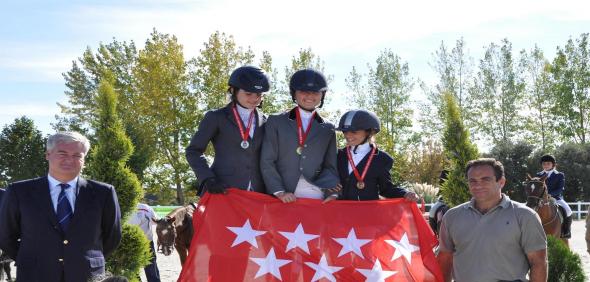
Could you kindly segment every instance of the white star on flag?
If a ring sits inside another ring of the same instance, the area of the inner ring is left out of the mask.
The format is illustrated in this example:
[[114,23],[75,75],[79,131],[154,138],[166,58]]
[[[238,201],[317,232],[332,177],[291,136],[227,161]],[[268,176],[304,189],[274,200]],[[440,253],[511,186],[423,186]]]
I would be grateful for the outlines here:
[[344,267],[339,267],[329,266],[327,262],[327,260],[325,254],[323,254],[318,264],[315,264],[311,262],[305,262],[306,265],[314,269],[315,273],[311,281],[312,282],[320,280],[321,278],[325,278],[329,280],[329,281],[336,282],[336,278],[333,275],[333,273],[338,271]]
[[291,262],[291,260],[276,259],[275,251],[273,247],[270,251],[265,258],[249,258],[253,261],[260,266],[260,268],[254,277],[257,278],[268,273],[269,273],[282,282],[282,279],[279,268]]
[[289,240],[286,250],[287,251],[296,247],[300,248],[308,254],[310,254],[307,242],[316,238],[320,235],[305,234],[301,222],[299,224],[294,232],[278,232]]
[[392,240],[385,240],[385,242],[389,244],[395,248],[394,255],[393,253],[392,261],[403,256],[405,257],[407,261],[411,264],[411,259],[412,255],[411,253],[419,250],[420,248],[418,246],[410,244],[406,233],[405,232],[400,241]]
[[385,271],[383,270],[379,260],[377,259],[372,269],[371,270],[365,269],[355,269],[358,271],[364,276],[368,279],[364,280],[367,282],[384,282],[388,277],[392,276],[398,272],[396,271]]
[[233,247],[243,242],[247,242],[258,249],[256,237],[267,232],[265,231],[261,231],[252,229],[252,228],[248,218],[242,227],[226,227],[238,236],[236,238],[230,247]]
[[370,242],[372,240],[366,239],[357,239],[354,229],[353,227],[349,232],[347,238],[333,238],[333,239],[343,246],[338,256],[339,257],[347,253],[352,251],[353,252],[364,259],[364,257],[360,248],[364,245]]

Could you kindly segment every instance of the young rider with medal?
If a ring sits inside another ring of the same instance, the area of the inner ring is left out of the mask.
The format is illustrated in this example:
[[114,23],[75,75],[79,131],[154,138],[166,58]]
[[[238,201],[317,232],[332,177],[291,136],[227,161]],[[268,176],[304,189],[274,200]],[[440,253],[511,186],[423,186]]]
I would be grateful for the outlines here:
[[[212,193],[225,193],[226,188],[231,187],[264,193],[265,189],[259,166],[259,157],[264,134],[265,115],[259,110],[263,99],[263,93],[269,91],[269,81],[265,72],[260,68],[253,66],[242,66],[233,71],[228,82],[229,87],[228,91],[231,96],[231,102],[222,108],[207,112],[204,117],[186,150],[187,161],[197,176],[199,183],[198,194],[201,195],[205,191]],[[209,167],[204,153],[210,141],[213,145],[215,153],[213,163]]]
[[327,82],[322,73],[312,69],[304,69],[296,72],[292,75],[289,85],[292,100],[298,105],[291,110],[280,114],[270,116],[267,121],[261,155],[261,168],[268,194],[274,195],[285,203],[293,202],[298,198],[307,198],[322,199],[329,201],[337,198],[337,193],[330,191],[336,188],[338,181],[336,166],[336,141],[334,125],[326,121],[317,113],[316,109],[322,107],[327,90]]
[[385,152],[378,149],[372,137],[380,131],[380,122],[378,118],[374,113],[364,110],[353,110],[345,113],[341,118],[337,130],[342,131],[345,137],[347,144],[346,148],[339,149],[337,157],[339,177],[340,177],[341,195],[340,199],[347,200],[378,200],[380,196],[387,198],[398,198],[402,197],[411,201],[416,201],[420,199],[415,193],[395,186],[392,182],[390,171],[393,165],[393,158]]

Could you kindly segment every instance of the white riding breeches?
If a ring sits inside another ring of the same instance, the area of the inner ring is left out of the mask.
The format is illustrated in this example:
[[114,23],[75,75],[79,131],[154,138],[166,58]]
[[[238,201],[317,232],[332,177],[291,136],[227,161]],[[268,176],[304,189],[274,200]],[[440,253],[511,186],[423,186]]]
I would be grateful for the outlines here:
[[563,208],[565,210],[566,214],[567,217],[571,216],[573,212],[572,211],[568,204],[562,199],[558,199],[560,200],[556,200],[557,204]]

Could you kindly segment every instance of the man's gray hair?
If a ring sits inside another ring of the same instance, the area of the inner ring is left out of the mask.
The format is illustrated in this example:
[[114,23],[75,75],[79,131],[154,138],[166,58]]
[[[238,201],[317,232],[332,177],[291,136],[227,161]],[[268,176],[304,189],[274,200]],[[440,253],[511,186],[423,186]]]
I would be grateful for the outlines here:
[[85,154],[87,154],[90,148],[90,143],[88,139],[80,133],[72,131],[63,131],[52,135],[48,137],[46,147],[47,152],[51,151],[57,144],[64,143],[72,143],[76,142],[80,143],[84,146]]

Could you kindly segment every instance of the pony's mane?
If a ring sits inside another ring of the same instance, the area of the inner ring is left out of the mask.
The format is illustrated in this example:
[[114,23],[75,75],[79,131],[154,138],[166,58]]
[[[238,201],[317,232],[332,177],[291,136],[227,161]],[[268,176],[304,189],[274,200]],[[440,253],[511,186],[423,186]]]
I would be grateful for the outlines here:
[[179,207],[171,211],[166,217],[172,218],[173,217],[175,218],[175,222],[183,222],[187,214],[191,214],[194,210],[193,206],[194,205],[190,204],[189,205],[181,207]]

